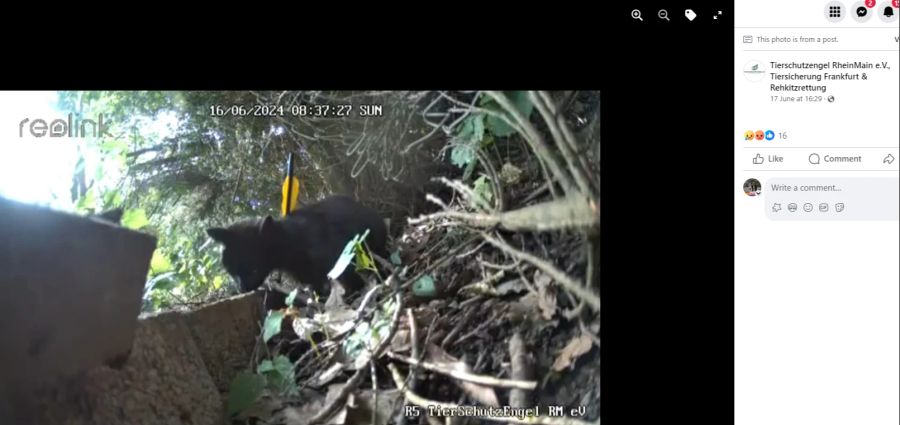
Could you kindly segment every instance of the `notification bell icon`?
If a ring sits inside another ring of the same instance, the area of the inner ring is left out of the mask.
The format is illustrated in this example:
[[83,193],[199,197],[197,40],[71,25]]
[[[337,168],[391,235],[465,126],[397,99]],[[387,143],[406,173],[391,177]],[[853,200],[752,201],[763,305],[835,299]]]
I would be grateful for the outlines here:
[[894,13],[893,10],[893,8],[889,6],[885,7],[885,8],[883,13],[885,17],[892,17]]

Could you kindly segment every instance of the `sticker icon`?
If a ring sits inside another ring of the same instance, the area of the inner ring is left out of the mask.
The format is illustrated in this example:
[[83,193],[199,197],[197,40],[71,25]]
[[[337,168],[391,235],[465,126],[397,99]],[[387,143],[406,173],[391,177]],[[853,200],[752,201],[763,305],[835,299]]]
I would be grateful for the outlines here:
[[843,211],[845,207],[844,203],[836,203],[834,207],[835,207],[835,211],[839,213]]
[[760,141],[764,139],[765,138],[765,134],[762,130],[758,130],[757,132],[756,130],[755,136],[756,140]]

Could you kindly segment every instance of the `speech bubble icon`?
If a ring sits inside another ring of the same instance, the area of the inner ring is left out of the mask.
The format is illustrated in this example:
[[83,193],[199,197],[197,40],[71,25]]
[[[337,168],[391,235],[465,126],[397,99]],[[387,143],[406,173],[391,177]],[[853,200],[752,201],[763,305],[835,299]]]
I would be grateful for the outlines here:
[[814,154],[810,154],[809,158],[809,162],[812,164],[816,165],[820,163],[820,158],[818,154],[816,153],[812,153]]

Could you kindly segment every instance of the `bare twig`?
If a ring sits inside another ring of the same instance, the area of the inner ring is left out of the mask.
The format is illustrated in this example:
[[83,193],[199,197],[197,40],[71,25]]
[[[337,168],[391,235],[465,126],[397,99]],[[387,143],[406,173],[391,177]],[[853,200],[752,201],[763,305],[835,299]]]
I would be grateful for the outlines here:
[[477,282],[466,285],[459,289],[459,292],[472,291],[483,294],[497,295],[493,284],[503,278],[506,272],[505,270],[500,270],[495,273]]
[[[568,105],[560,109],[556,108],[547,93],[542,91],[538,93],[543,97],[554,117],[563,136],[562,140],[574,154],[581,168],[581,171],[587,179],[587,181],[594,190],[595,195],[599,195],[599,185],[597,180],[590,177],[591,170],[587,162],[586,156],[582,154],[582,149],[580,149],[576,140],[565,120],[565,116],[561,113]],[[567,103],[571,102],[575,98],[573,96]]]
[[450,251],[444,258],[437,262],[432,264],[414,277],[403,283],[400,287],[406,289],[423,276],[447,264],[454,259],[456,255],[475,241],[478,235],[472,235],[466,240],[450,250]]
[[555,178],[558,179],[566,194],[572,194],[576,192],[572,183],[570,175],[565,172],[555,156],[538,131],[530,122],[512,103],[502,92],[488,91],[487,94],[509,113],[520,127],[521,133],[526,140],[530,145],[535,154],[544,160]]
[[473,315],[463,315],[462,319],[458,322],[456,326],[445,336],[440,345],[442,349],[448,345],[468,322]]
[[488,173],[488,177],[491,183],[494,197],[497,203],[495,208],[492,208],[493,211],[501,212],[505,210],[504,197],[500,180],[491,160],[490,160],[482,149],[478,149],[476,152],[481,164]]
[[[510,339],[509,344],[511,371],[511,378],[517,380],[530,380],[532,376],[532,366],[529,357],[529,353],[526,348],[524,340],[519,332],[515,332]],[[530,405],[529,396],[528,391],[521,389],[512,389],[510,392],[510,405],[513,407],[525,407]]]
[[546,93],[541,92],[542,96],[533,91],[529,93],[529,97],[542,116],[551,133],[552,136],[564,158],[573,177],[581,193],[586,194],[590,194],[590,188],[586,177],[581,169],[573,147],[565,140],[557,120],[554,119],[554,113],[550,110],[556,108],[552,106],[552,101]]
[[369,360],[370,368],[370,372],[372,383],[372,420],[371,425],[378,425],[377,418],[377,414],[378,410],[377,405],[377,396],[378,392],[377,381],[377,376],[374,358]]
[[[411,354],[413,359],[421,359],[418,342],[418,328],[416,325],[416,321],[411,308],[407,308],[406,312],[407,314],[407,318],[410,330],[410,334]],[[411,388],[415,389],[415,367],[410,369]]]
[[600,312],[600,297],[571,277],[566,274],[550,263],[529,253],[517,250],[506,243],[487,234],[482,231],[481,236],[491,244],[512,256],[530,263],[553,278],[558,283],[582,299],[591,307],[596,311]]
[[386,354],[389,358],[406,363],[410,365],[420,367],[427,370],[449,376],[456,379],[477,384],[482,385],[504,388],[516,388],[528,390],[534,390],[537,386],[537,381],[521,381],[504,379],[500,379],[488,376],[478,375],[454,369],[451,369],[441,365],[425,361],[421,361],[405,356],[388,351]]
[[532,192],[521,201],[521,204],[526,204],[530,202],[546,192],[552,185],[549,181],[543,184]]
[[474,254],[484,246],[487,243],[483,241],[477,245],[472,249],[464,253],[456,255],[456,258],[459,259],[467,258],[472,255]]
[[[360,368],[356,372],[340,391],[336,397],[309,420],[310,425],[320,423],[329,418],[334,412],[345,400],[350,393],[359,386],[366,368]],[[384,338],[374,350],[371,358],[374,362],[381,354],[389,345],[398,327],[398,322],[402,308],[402,295],[398,292],[394,298],[397,306],[392,318],[389,334]]]
[[364,375],[365,368],[360,368],[344,385],[336,397],[314,416],[309,421],[310,424],[315,424],[323,422],[330,417],[333,413],[344,401],[349,394],[358,387],[361,382]]
[[[501,415],[481,414],[483,415],[465,415],[478,419],[526,425],[540,424],[543,425],[598,425],[599,421],[593,423],[570,417],[553,417],[546,415],[536,415],[532,417],[519,419],[515,414],[511,416]],[[443,410],[458,412],[461,408],[460,406],[448,403],[431,400],[422,397],[413,392],[403,385],[404,379],[402,375],[394,364],[390,363],[388,366],[395,384],[403,393],[407,401],[424,408],[429,408],[433,407]]]
[[517,260],[516,262],[505,265],[500,265],[492,263],[487,261],[479,260],[479,263],[485,267],[497,270],[503,270],[508,271],[512,270],[516,268],[520,265],[521,260]]
[[590,229],[599,225],[599,215],[592,204],[579,196],[572,196],[525,207],[515,210],[500,213],[490,214],[469,213],[449,210],[436,212],[428,215],[408,219],[409,223],[415,225],[423,222],[446,218],[456,219],[472,226],[485,228],[497,225],[507,230],[516,231],[551,231],[575,228],[580,229]]

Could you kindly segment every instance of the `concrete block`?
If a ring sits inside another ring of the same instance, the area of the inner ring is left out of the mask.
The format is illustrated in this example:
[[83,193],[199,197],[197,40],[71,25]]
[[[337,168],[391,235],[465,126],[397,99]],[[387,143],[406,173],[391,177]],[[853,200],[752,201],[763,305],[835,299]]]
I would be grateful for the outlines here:
[[0,342],[0,420],[28,401],[28,395],[31,390],[104,364],[122,363],[132,345],[150,258],[157,242],[153,236],[129,230],[103,221],[11,201],[0,198]]

